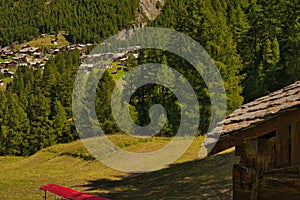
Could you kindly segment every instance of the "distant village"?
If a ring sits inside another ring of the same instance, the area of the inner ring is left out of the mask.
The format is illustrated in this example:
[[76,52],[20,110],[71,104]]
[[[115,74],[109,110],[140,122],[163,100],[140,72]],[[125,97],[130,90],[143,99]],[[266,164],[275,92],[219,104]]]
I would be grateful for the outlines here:
[[118,51],[115,53],[103,53],[88,55],[83,54],[81,57],[81,63],[80,69],[88,73],[90,72],[96,67],[104,69],[113,69],[112,62],[119,62],[119,67],[115,70],[110,73],[114,74],[117,74],[119,70],[122,70],[127,71],[127,68],[125,67],[127,63],[127,61],[130,55],[132,55],[136,58],[140,57],[139,56],[139,50],[143,47],[139,46],[135,46],[131,47],[123,48],[118,48]]
[[[139,46],[124,48],[119,48],[117,52],[111,53],[102,53],[90,55],[86,55],[87,50],[89,46],[92,46],[92,44],[72,44],[74,45],[65,46],[51,47],[43,49],[38,47],[33,47],[28,45],[24,45],[19,49],[8,46],[0,49],[0,71],[5,78],[13,78],[15,72],[18,67],[27,67],[35,69],[44,69],[46,63],[54,56],[58,54],[63,51],[67,51],[78,50],[82,53],[80,58],[82,63],[80,67],[83,70],[88,73],[91,72],[94,67],[99,66],[99,61],[108,61],[106,62],[102,62],[101,66],[107,69],[112,67],[112,62],[120,62],[120,66],[121,65],[125,66],[127,60],[130,54],[134,55],[135,58],[138,58],[138,51],[142,48]],[[4,86],[4,81],[0,78],[0,86]],[[112,74],[116,74],[117,70],[112,72]],[[125,68],[122,70],[126,70],[126,66]],[[55,43],[52,44],[56,45]]]
[[13,48],[10,46],[5,47],[0,49],[0,57],[1,59],[0,64],[0,68],[1,72],[8,76],[12,78],[16,68],[21,66],[26,67],[37,69],[37,68],[44,69],[45,65],[52,57],[52,56],[57,54],[62,51],[69,50],[73,50],[77,49],[84,53],[87,49],[90,44],[85,45],[79,44],[67,46],[62,46],[56,47],[43,49],[38,47],[34,47],[27,45],[23,45],[21,49]]

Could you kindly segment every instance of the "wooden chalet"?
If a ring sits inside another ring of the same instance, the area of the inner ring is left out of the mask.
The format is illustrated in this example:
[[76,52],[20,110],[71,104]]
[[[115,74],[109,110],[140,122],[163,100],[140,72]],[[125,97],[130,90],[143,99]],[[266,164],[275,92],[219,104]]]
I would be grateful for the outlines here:
[[8,59],[8,55],[4,54],[1,54],[0,57],[2,59]]
[[300,199],[300,81],[295,83],[280,90],[255,100],[242,106],[217,125],[217,126],[212,132],[208,134],[212,139],[220,134],[220,138],[213,148],[209,142],[203,145],[208,149],[212,149],[209,153],[209,156],[235,146],[236,148],[235,154],[240,157],[240,163],[233,166],[233,199],[240,200],[254,200],[258,199],[263,200],[283,200],[292,200]]

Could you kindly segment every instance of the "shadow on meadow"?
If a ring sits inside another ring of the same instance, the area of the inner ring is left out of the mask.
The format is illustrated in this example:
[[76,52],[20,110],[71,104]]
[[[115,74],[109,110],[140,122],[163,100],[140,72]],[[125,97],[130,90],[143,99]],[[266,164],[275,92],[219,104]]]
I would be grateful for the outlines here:
[[[109,180],[107,179],[91,180],[85,185],[81,185],[85,191],[115,200],[122,199],[180,199],[232,199],[232,165],[238,162],[238,157],[234,157],[234,152],[230,153],[222,154],[206,158],[206,159],[177,164],[172,165],[168,168],[153,172],[144,174],[134,174],[124,177],[116,177],[120,180]],[[108,191],[108,194],[96,192],[98,191]]]

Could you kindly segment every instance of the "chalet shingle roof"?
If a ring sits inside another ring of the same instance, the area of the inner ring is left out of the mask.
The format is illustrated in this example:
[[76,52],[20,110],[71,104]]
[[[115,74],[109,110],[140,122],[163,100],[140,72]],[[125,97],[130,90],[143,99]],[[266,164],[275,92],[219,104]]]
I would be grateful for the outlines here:
[[220,139],[229,137],[234,134],[254,127],[259,124],[263,122],[278,116],[287,111],[295,109],[300,108],[300,81],[286,87],[270,94],[266,96],[259,98],[249,103],[243,105],[231,114],[224,120],[217,125],[217,127],[208,135],[216,135],[221,134]]

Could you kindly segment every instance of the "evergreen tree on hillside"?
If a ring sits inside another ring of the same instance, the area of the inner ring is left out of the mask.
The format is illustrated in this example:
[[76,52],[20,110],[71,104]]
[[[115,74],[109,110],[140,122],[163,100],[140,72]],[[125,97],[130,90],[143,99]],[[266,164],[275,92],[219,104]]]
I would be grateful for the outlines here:
[[[35,70],[25,67],[19,67],[12,82],[7,85],[6,93],[0,92],[0,119],[1,125],[0,134],[3,142],[0,144],[1,154],[24,155],[30,155],[41,149],[60,142],[68,142],[72,141],[78,137],[74,127],[71,110],[73,86],[77,71],[80,63],[79,58],[80,54],[76,51],[70,52],[63,52],[45,65],[45,70],[41,71],[40,69]],[[21,123],[20,126],[17,122]]]
[[0,130],[0,155],[18,155],[27,154],[26,150],[23,146],[28,147],[28,142],[24,136],[28,135],[29,131],[29,121],[26,114],[20,105],[18,101],[18,97],[13,94],[8,94],[4,105],[4,109],[2,112],[3,117]]
[[58,143],[65,143],[71,140],[75,139],[72,135],[70,131],[71,131],[70,121],[68,121],[67,116],[65,109],[59,101],[55,101],[53,112],[51,114],[53,118],[52,126],[55,132],[55,142]]
[[299,16],[299,1],[274,1],[270,0],[266,1],[260,0],[252,1],[245,10],[249,23],[251,27],[248,32],[244,35],[243,40],[244,45],[240,45],[239,49],[244,62],[245,68],[244,72],[247,76],[243,84],[245,88],[244,93],[246,102],[263,95],[276,90],[299,79],[297,67],[299,58],[299,49],[297,39],[296,39],[300,32],[297,27]]
[[99,82],[96,92],[96,100],[95,98],[96,111],[99,122],[103,129],[105,133],[115,133],[117,130],[112,113],[111,106],[113,106],[111,103],[111,97],[113,93],[113,90],[115,86],[115,82],[107,71],[105,71],[102,76],[102,77]]
[[[241,43],[243,35],[249,29],[249,25],[245,15],[242,9],[246,5],[233,1],[218,1],[204,0],[200,1],[192,0],[184,3],[178,0],[169,0],[166,4],[161,15],[150,25],[175,29],[190,36],[201,44],[208,52],[215,62],[220,71],[224,81],[224,85],[227,93],[228,113],[237,108],[243,102],[241,82],[244,76],[240,73],[243,68],[242,59],[238,53],[238,43]],[[209,123],[211,107],[209,94],[203,80],[195,75],[196,72],[185,63],[172,56],[169,59],[169,65],[176,68],[180,73],[185,75],[193,86],[197,94],[201,107],[201,113],[202,117],[200,125],[200,129],[205,132]],[[236,17],[240,17],[239,21]]]

